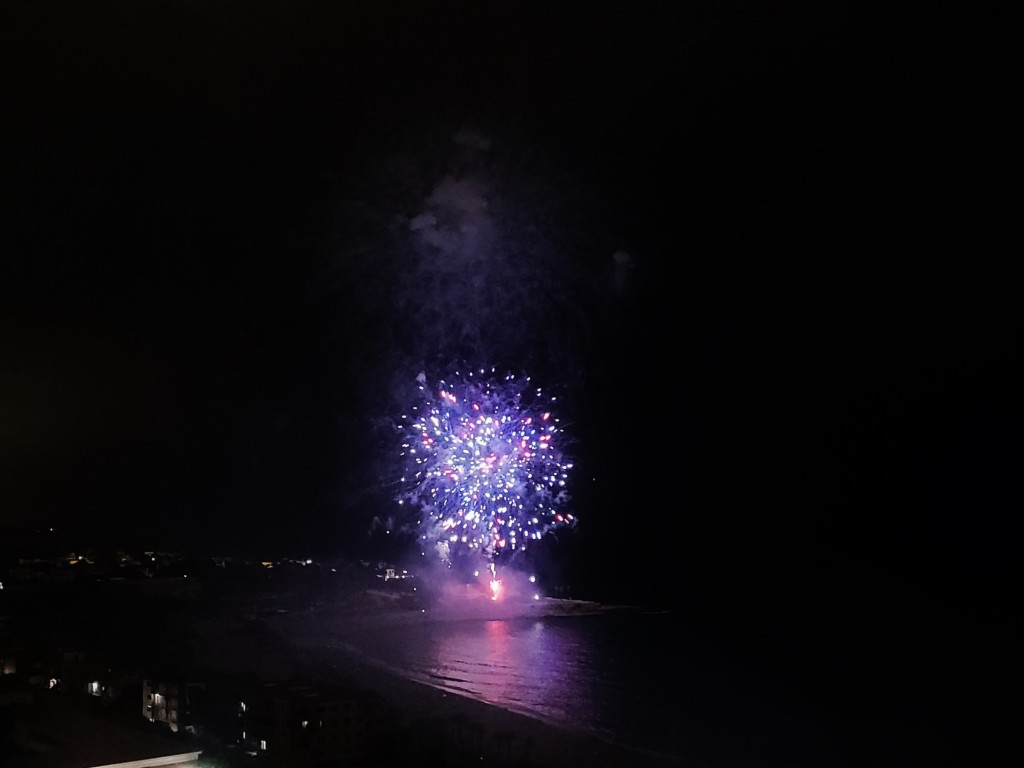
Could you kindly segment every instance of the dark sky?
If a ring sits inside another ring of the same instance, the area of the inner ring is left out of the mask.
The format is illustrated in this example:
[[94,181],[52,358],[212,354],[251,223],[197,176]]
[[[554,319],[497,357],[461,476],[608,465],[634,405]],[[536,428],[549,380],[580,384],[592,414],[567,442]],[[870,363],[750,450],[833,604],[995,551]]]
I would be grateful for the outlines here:
[[[575,493],[580,524],[567,555],[577,577],[636,586],[651,576],[725,580],[776,574],[776,587],[817,571],[894,573],[951,593],[1010,584],[1021,575],[1015,560],[1022,416],[1018,287],[1009,277],[1010,200],[997,181],[1015,179],[1003,50],[989,35],[990,23],[961,3],[902,4],[692,3],[474,3],[172,2],[26,3],[3,31],[5,103],[3,293],[0,318],[0,522],[76,528],[149,541],[162,537],[194,546],[357,552],[370,517],[385,503],[393,450],[380,431],[415,372],[453,350],[509,359],[563,389],[578,460]],[[465,219],[437,223],[443,256],[410,227],[445,178],[476,179],[488,204],[481,263],[469,261]]]

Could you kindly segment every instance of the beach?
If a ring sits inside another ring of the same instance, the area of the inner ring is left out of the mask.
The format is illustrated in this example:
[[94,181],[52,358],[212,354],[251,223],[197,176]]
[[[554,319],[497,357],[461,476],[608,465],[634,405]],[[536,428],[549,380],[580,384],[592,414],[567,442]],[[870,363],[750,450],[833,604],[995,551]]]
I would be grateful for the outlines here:
[[387,670],[353,658],[350,666],[338,671],[359,687],[378,695],[397,715],[396,731],[419,735],[435,730],[460,748],[461,755],[449,755],[446,765],[510,765],[534,768],[565,768],[569,766],[590,766],[594,768],[665,768],[684,765],[680,760],[649,754],[605,742],[595,736],[554,726],[532,717],[510,711],[470,697],[453,694],[432,686],[407,679]]
[[[483,764],[546,768],[582,765],[598,768],[629,766],[639,768],[667,768],[684,764],[679,758],[650,753],[607,741],[594,734],[548,722],[535,716],[507,709],[476,698],[413,679],[341,642],[327,642],[337,634],[351,632],[354,624],[377,629],[383,626],[397,627],[410,622],[451,620],[444,616],[416,616],[419,612],[381,609],[325,615],[318,612],[282,615],[279,627],[283,637],[296,644],[299,657],[317,665],[324,675],[324,647],[331,647],[329,673],[338,681],[373,695],[393,720],[395,735],[423,744],[424,763],[415,758],[407,765],[437,764],[452,765]],[[577,601],[547,601],[544,605],[528,608],[534,614],[571,615],[602,610],[602,605]],[[443,756],[434,753],[438,741],[447,744]],[[416,754],[416,745],[409,743],[404,751]],[[342,623],[346,631],[337,630]]]

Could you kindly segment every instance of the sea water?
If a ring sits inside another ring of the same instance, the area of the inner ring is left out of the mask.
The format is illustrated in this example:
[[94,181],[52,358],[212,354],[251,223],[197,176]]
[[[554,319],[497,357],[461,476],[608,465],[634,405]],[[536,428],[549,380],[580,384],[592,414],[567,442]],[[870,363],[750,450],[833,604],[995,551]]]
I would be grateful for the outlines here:
[[412,622],[339,635],[338,643],[411,679],[543,720],[556,726],[586,731],[606,740],[662,755],[675,755],[681,750],[687,670],[692,668],[694,656],[687,662],[685,630],[668,613],[610,612],[589,615],[529,617],[494,620],[476,619]]

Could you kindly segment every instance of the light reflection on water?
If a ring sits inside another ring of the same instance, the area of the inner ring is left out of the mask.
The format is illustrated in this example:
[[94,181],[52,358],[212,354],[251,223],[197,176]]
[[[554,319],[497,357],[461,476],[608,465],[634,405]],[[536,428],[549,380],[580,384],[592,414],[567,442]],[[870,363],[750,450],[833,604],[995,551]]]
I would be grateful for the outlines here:
[[672,703],[678,692],[668,619],[660,616],[606,616],[558,617],[432,622],[398,626],[352,639],[360,651],[413,679],[567,727],[583,729],[626,744],[657,749],[679,725]]
[[591,678],[579,655],[578,643],[572,641],[571,632],[549,628],[544,621],[493,620],[481,622],[461,622],[438,633],[430,632],[419,662],[424,673],[436,684],[473,695],[500,706],[566,720],[578,718],[579,702],[593,701]]

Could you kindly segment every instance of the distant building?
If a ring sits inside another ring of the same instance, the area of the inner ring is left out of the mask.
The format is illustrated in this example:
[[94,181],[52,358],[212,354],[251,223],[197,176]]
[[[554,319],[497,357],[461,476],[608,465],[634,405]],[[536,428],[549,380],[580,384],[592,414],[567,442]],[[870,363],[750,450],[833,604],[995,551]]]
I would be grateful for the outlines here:
[[173,733],[183,730],[193,733],[203,730],[202,705],[206,690],[205,683],[182,681],[160,681],[148,678],[142,682],[142,714],[148,721],[165,724]]
[[75,575],[74,569],[66,564],[64,558],[20,558],[9,568],[7,579],[13,586],[37,586],[59,584],[68,584],[74,581]]
[[33,646],[23,646],[17,656],[17,675],[36,687],[51,689],[61,687],[62,681],[62,675],[66,666],[73,664],[73,659],[65,659],[63,649],[50,643]]
[[342,687],[320,685],[268,683],[259,688],[252,700],[239,702],[242,741],[247,751],[267,755],[272,761],[293,766],[308,766],[336,762],[352,762],[364,759],[369,754],[371,714],[366,696]]

